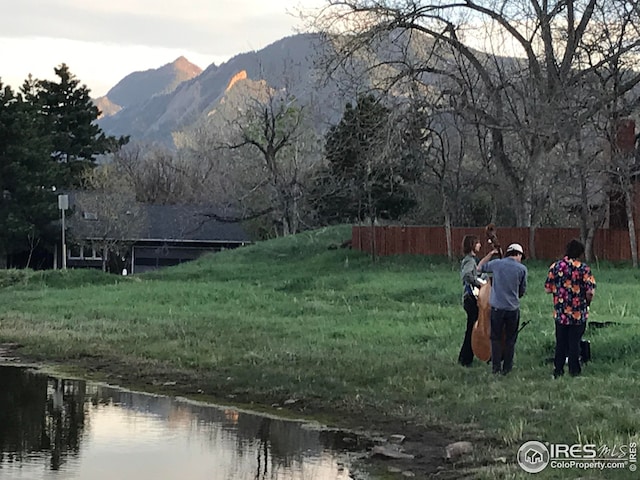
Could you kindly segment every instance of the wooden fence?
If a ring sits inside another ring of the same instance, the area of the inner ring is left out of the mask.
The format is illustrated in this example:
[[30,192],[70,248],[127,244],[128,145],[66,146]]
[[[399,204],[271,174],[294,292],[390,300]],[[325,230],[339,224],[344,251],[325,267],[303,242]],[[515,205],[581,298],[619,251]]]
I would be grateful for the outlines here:
[[[403,254],[424,255],[447,255],[447,245],[444,227],[414,226],[352,226],[352,248],[371,253],[374,245],[377,255],[383,256]],[[596,233],[593,244],[593,256],[599,260],[620,261],[632,260],[628,230],[599,229]],[[578,228],[537,228],[534,236],[536,258],[551,260],[561,257],[564,253],[566,244],[572,239],[581,237]],[[505,228],[497,227],[497,234],[504,248],[514,242],[520,243],[529,257],[531,250],[529,246],[529,228]],[[452,232],[452,248],[455,256],[460,256],[463,236],[475,233],[485,243],[485,233],[484,228],[453,227]],[[373,228],[375,236],[373,244],[371,234]],[[635,237],[640,238],[638,231]]]

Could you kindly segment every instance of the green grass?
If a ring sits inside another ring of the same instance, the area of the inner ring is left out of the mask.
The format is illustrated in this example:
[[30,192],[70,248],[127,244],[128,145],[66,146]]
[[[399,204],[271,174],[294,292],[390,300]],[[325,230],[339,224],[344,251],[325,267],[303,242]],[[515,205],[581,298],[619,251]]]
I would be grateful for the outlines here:
[[[212,255],[191,263],[138,276],[122,277],[87,271],[46,272],[0,271],[0,341],[20,342],[27,353],[60,362],[95,355],[139,368],[158,367],[194,372],[205,392],[257,400],[267,405],[295,397],[300,403],[332,410],[337,418],[374,412],[382,419],[407,419],[418,425],[450,427],[461,438],[486,439],[485,448],[477,450],[470,465],[486,464],[472,474],[478,478],[527,478],[515,463],[517,449],[527,439],[560,443],[592,443],[614,446],[639,440],[640,414],[637,373],[640,369],[640,272],[621,265],[593,265],[598,286],[591,312],[592,321],[620,322],[617,326],[587,330],[585,337],[591,340],[593,361],[585,367],[583,377],[551,380],[554,330],[550,297],[542,290],[548,263],[529,262],[529,290],[522,302],[522,319],[531,321],[519,334],[514,371],[507,377],[493,378],[487,365],[476,361],[471,369],[460,368],[456,362],[465,324],[457,262],[423,257],[384,257],[374,264],[365,253],[328,247],[350,237],[349,226],[323,229]],[[622,471],[588,472],[586,478],[625,478]],[[567,478],[568,471],[546,470],[537,478]],[[501,455],[507,458],[506,465],[492,460]]]

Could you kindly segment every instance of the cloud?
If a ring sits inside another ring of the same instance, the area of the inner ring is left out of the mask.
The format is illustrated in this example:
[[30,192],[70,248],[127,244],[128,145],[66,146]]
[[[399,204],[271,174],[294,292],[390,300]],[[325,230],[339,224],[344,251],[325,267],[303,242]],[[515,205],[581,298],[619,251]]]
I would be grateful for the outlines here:
[[15,0],[3,3],[2,15],[5,20],[0,31],[0,79],[17,89],[30,72],[36,79],[54,78],[53,68],[64,62],[69,66],[72,73],[90,88],[95,96],[101,95],[130,72],[160,67],[182,55],[204,69],[212,63],[220,64],[236,54],[259,49],[295,32],[300,23],[295,13],[315,6],[326,0],[304,0],[304,7],[296,0],[108,0],[103,2],[83,0]]
[[217,57],[179,49],[138,46],[129,46],[94,43],[52,38],[37,38],[22,40],[0,38],[0,65],[12,65],[11,71],[0,71],[0,78],[4,84],[9,84],[16,90],[31,73],[34,78],[55,80],[54,68],[65,62],[73,75],[90,88],[92,96],[97,97],[103,95],[120,80],[130,73],[159,67],[182,56],[204,69],[212,63],[220,64],[227,60],[226,56]]
[[243,51],[249,43],[261,46],[292,33],[299,20],[286,11],[296,9],[294,1],[272,1],[184,0],[180,1],[138,0],[110,0],[106,2],[89,2],[77,0],[20,0],[3,8],[3,17],[12,19],[4,23],[0,36],[18,38],[46,37],[88,42],[108,43],[118,45],[137,45],[166,48],[180,48],[213,55],[229,55]]

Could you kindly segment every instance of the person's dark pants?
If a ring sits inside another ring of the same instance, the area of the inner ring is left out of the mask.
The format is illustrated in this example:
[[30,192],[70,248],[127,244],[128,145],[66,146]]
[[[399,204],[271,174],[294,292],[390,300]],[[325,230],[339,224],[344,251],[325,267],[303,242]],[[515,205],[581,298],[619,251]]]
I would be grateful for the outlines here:
[[556,327],[555,331],[556,337],[556,342],[554,362],[554,376],[559,376],[563,374],[565,362],[568,356],[568,361],[569,373],[572,375],[579,375],[581,372],[580,359],[580,342],[585,331],[586,324],[576,325],[564,325],[556,323]]
[[[520,313],[519,309],[515,310],[504,310],[491,308],[491,349],[492,369],[493,373],[501,373],[506,374],[510,372],[513,366],[513,362],[518,331]],[[503,337],[505,340],[503,348]]]
[[467,315],[467,319],[465,335],[459,355],[458,362],[465,367],[471,365],[474,357],[471,341],[473,327],[478,318],[479,312],[476,298],[470,295],[464,295],[463,307]]

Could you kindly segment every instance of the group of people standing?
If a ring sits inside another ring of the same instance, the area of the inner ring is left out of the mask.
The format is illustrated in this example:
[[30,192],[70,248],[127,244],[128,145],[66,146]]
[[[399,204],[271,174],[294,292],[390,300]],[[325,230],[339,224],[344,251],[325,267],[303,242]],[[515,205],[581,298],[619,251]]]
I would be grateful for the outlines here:
[[[467,318],[465,334],[457,362],[464,366],[469,366],[473,363],[472,335],[474,326],[480,314],[477,299],[479,290],[487,281],[491,281],[490,312],[491,365],[493,373],[506,375],[512,370],[516,343],[520,324],[520,298],[526,293],[528,272],[527,267],[521,263],[525,258],[524,248],[515,242],[508,246],[503,257],[500,249],[494,248],[480,260],[479,256],[482,246],[480,239],[474,235],[466,235],[463,240],[463,257],[460,272],[463,288],[463,305]],[[580,355],[580,344],[585,328],[596,285],[595,279],[589,266],[580,260],[586,250],[579,240],[571,240],[566,246],[565,255],[550,266],[544,286],[546,292],[553,295],[553,301],[556,339],[553,376],[556,378],[564,374],[565,363],[568,363],[569,374],[575,376],[581,374]]]

